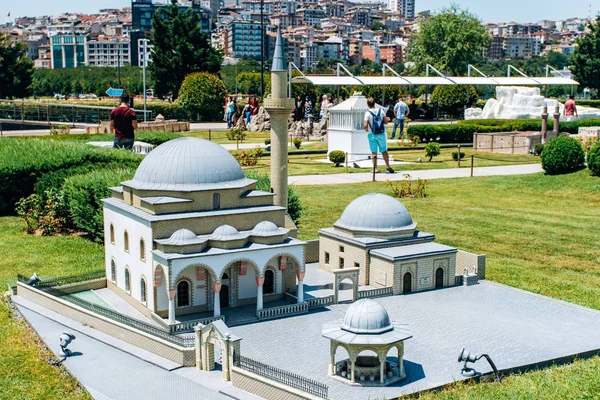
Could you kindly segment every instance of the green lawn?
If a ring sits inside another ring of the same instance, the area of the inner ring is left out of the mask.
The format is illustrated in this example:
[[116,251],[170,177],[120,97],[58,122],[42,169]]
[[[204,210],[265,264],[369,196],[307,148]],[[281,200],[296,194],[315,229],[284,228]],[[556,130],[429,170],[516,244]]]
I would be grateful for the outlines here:
[[[560,176],[536,175],[435,180],[428,183],[428,198],[403,200],[421,230],[436,233],[438,242],[473,252],[488,254],[487,278],[498,282],[600,310],[600,247],[597,242],[600,223],[600,178],[591,177],[588,170],[573,174]],[[24,225],[18,218],[4,217],[0,219],[0,248],[4,257],[0,280],[14,279],[16,272],[62,275],[103,268],[103,251],[101,246],[76,237],[36,237],[23,234]],[[594,399],[600,392],[600,358],[596,357],[571,364],[509,377],[502,384],[456,385],[441,392],[421,395],[424,399]],[[0,352],[0,398],[81,398],[81,393],[73,390],[73,381],[45,363],[46,353],[39,350],[34,336],[27,333],[26,327],[9,319],[7,307],[2,303],[0,307],[0,343],[11,343],[10,351]],[[306,208],[306,214],[301,218],[299,235],[302,240],[318,238],[318,228],[330,226],[337,220],[348,203],[362,194],[373,192],[391,193],[383,182],[351,185],[321,186],[300,186],[295,188]],[[34,396],[23,396],[27,389],[36,391]],[[22,357],[18,363],[12,359]]]

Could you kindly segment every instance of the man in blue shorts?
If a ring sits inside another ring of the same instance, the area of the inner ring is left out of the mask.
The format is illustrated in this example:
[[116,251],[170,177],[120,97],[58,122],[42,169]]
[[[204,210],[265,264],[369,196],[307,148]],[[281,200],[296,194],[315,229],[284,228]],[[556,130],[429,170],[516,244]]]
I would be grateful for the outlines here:
[[368,135],[369,145],[372,155],[373,171],[377,172],[377,155],[378,151],[381,153],[389,173],[394,173],[394,170],[390,167],[387,149],[387,137],[385,125],[389,120],[384,111],[375,107],[375,101],[371,96],[367,101],[368,110],[365,112],[364,121],[364,128]]

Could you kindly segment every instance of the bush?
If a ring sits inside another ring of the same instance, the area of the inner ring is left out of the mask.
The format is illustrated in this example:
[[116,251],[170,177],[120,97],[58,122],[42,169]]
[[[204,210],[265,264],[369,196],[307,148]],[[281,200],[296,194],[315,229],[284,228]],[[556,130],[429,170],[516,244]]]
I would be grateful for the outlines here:
[[[43,177],[45,182],[38,187],[38,194],[42,194],[46,190],[54,188],[58,190],[64,178],[73,174],[73,171],[84,172],[92,168],[100,168],[107,165],[111,167],[118,165],[122,167],[136,167],[142,159],[142,156],[129,152],[90,146],[84,143],[65,141],[1,138],[0,143],[0,214],[5,215],[13,213],[15,204],[19,199],[32,195],[37,184]],[[53,177],[44,177],[51,172]],[[68,170],[74,168],[76,170],[60,172],[62,170]]]
[[302,142],[302,140],[298,138],[294,138],[293,141],[293,145],[297,148],[295,149],[300,149]]
[[540,156],[542,153],[544,148],[544,144],[539,143],[534,146],[534,155]]
[[398,198],[424,198],[428,195],[425,192],[427,184],[427,181],[422,179],[418,179],[416,186],[413,187],[413,182],[410,178],[410,174],[405,174],[403,180],[398,183],[395,183],[388,180],[385,184],[390,187],[392,191],[392,196]]
[[246,138],[246,133],[241,129],[237,127],[236,127],[229,129],[226,134],[226,136],[228,140],[237,141],[244,141]]
[[433,157],[440,155],[441,151],[439,143],[431,142],[432,143],[428,143],[425,147],[425,155],[429,158],[429,162],[431,162]]
[[25,220],[27,227],[27,233],[32,234],[38,232],[45,236],[69,232],[71,229],[71,219],[65,204],[63,194],[55,190],[51,190],[44,193],[44,196],[35,194],[23,199],[19,200],[16,205],[16,213]]
[[122,182],[131,179],[135,173],[135,168],[128,168],[126,169],[104,169],[70,177],[65,180],[62,191],[64,195],[64,201],[72,219],[74,225],[79,229],[88,232],[91,238],[97,241],[101,242],[104,236],[103,205],[101,200],[111,196],[111,192],[109,188],[118,185]]
[[179,93],[178,103],[183,109],[191,114],[192,118],[197,117],[198,120],[207,121],[212,121],[220,119],[223,114],[223,104],[227,91],[225,86],[221,79],[217,76],[206,72],[196,72],[187,75],[181,86]]
[[[301,203],[300,199],[296,192],[290,187],[288,187],[288,213],[296,225],[299,226],[299,220],[303,213],[303,207]],[[271,192],[271,186],[270,179],[269,175],[262,174],[255,170],[249,170],[245,172],[247,178],[252,179],[257,181],[256,185],[256,189],[267,192]]]
[[431,98],[432,102],[436,102],[441,109],[454,115],[458,115],[460,114],[458,109],[463,108],[467,101],[471,104],[478,101],[479,97],[476,90],[473,86],[457,85],[449,85],[447,86],[437,86],[434,90]]
[[68,134],[70,133],[70,127],[67,125],[60,125],[58,126],[51,126],[50,129],[50,133],[51,135]]
[[589,150],[587,160],[588,167],[592,174],[596,176],[600,176],[600,142],[598,142]]
[[180,134],[171,132],[136,132],[135,136],[136,140],[148,143],[153,145],[158,146],[168,141],[182,137],[184,137]]
[[260,158],[264,155],[264,150],[261,148],[256,148],[248,152],[247,150],[242,151],[233,153],[232,154],[241,166],[255,166],[258,162]]
[[580,168],[584,163],[585,158],[584,151],[579,141],[573,138],[564,136],[560,136],[549,141],[545,146],[541,155],[542,166],[547,174],[562,174],[572,172]]
[[338,168],[341,164],[345,162],[345,154],[343,151],[339,150],[334,150],[329,153],[329,160],[336,165],[334,166]]
[[268,146],[269,145],[271,144],[271,139],[265,139],[264,142],[264,144]]
[[[454,161],[458,161],[459,157],[459,153],[456,151],[454,152],[452,152],[452,157]],[[460,154],[460,158],[461,160],[464,159],[466,153],[461,151]]]

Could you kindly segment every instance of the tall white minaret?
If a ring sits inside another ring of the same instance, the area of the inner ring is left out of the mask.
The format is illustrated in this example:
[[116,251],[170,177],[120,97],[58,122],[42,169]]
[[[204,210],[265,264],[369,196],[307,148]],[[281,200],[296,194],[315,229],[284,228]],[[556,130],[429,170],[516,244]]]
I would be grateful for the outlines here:
[[280,27],[278,27],[272,67],[271,72],[271,94],[268,98],[264,99],[264,107],[270,116],[271,126],[271,190],[275,195],[274,204],[287,208],[288,190],[288,147],[287,143],[288,133],[288,120],[290,113],[294,107],[294,100],[288,97],[287,89],[288,87],[288,72],[284,55],[283,44]]

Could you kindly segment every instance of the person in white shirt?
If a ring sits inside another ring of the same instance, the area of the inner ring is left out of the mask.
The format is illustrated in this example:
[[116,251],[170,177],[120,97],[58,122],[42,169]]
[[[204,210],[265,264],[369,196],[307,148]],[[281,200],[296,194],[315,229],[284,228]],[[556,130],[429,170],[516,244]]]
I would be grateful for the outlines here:
[[395,120],[392,132],[391,139],[394,139],[398,126],[400,126],[400,132],[398,136],[400,139],[403,135],[406,117],[410,114],[410,110],[408,106],[403,102],[401,98],[399,98],[398,101],[394,107],[394,114],[396,119]]
[[377,155],[378,151],[381,152],[383,158],[388,172],[393,173],[395,172],[389,163],[389,158],[387,150],[387,137],[385,124],[390,121],[385,112],[385,110],[375,108],[375,101],[371,96],[367,101],[368,110],[365,112],[364,121],[364,129],[368,134],[369,145],[372,157],[373,171],[377,173]]

